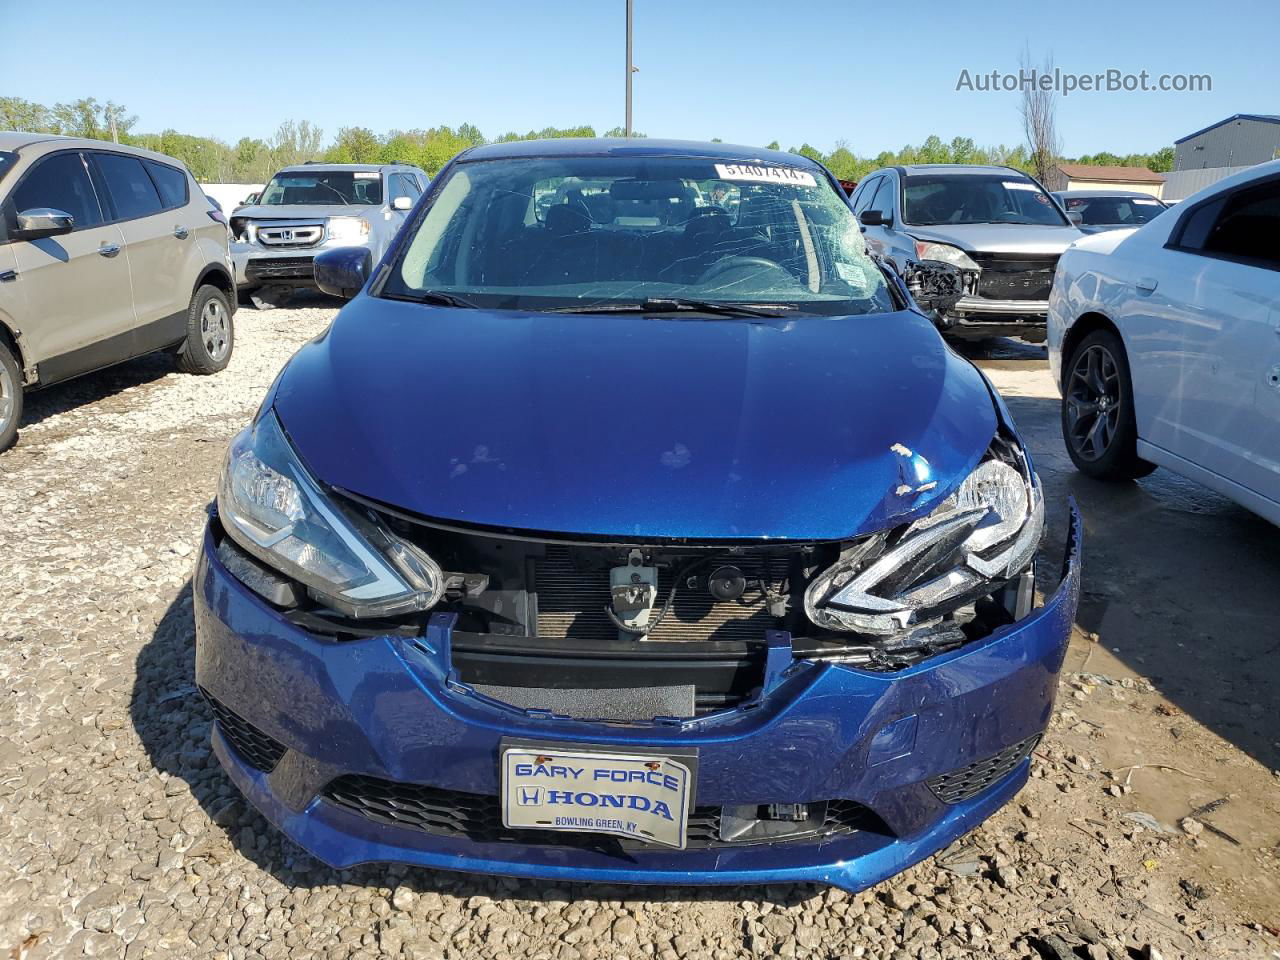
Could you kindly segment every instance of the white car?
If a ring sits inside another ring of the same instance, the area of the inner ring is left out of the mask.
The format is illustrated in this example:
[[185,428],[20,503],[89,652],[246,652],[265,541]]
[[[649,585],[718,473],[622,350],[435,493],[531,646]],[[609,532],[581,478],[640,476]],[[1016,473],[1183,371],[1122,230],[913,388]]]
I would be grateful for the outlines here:
[[1134,479],[1161,465],[1213,489],[1280,525],[1280,161],[1272,161],[1224,179],[1166,211],[1139,229],[1104,233],[1076,242],[1060,259],[1049,301],[1048,338],[1051,371],[1063,396],[1062,427],[1068,453],[1081,472],[1106,480]]

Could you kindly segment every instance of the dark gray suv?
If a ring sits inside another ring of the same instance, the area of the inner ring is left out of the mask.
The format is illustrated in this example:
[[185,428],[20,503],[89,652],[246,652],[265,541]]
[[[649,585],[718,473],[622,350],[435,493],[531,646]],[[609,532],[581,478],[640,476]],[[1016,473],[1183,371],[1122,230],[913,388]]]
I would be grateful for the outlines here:
[[864,178],[850,199],[870,248],[906,275],[915,263],[943,260],[962,271],[964,294],[952,308],[934,315],[935,323],[947,334],[964,337],[1017,336],[1036,342],[1044,341],[1048,297],[1058,258],[1068,245],[1083,236],[1037,180],[1014,168],[978,165],[928,164],[882,168]]

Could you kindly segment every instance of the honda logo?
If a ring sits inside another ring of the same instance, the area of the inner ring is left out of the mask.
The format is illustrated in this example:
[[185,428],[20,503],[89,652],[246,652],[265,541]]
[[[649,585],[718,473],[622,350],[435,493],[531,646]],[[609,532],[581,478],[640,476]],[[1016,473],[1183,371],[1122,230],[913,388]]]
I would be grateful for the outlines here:
[[294,239],[293,230],[285,229],[280,231],[280,238],[285,241],[291,241]]
[[528,805],[537,806],[541,805],[542,801],[543,788],[539,786],[520,786],[517,800],[519,805]]

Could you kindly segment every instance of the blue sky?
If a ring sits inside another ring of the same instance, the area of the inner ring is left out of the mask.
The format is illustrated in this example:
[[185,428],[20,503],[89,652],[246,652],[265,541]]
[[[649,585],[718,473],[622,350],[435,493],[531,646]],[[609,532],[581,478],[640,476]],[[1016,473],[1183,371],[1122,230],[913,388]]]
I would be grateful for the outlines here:
[[[825,0],[635,0],[635,126],[648,134],[796,147],[806,141],[826,151],[842,140],[860,155],[917,143],[930,134],[971,136],[981,145],[1021,142],[1016,93],[956,92],[959,72],[1015,71],[1025,42],[1037,59],[1051,53],[1061,70],[1211,74],[1214,88],[1208,93],[1077,93],[1060,101],[1059,122],[1067,155],[1151,150],[1235,112],[1280,113],[1280,72],[1276,65],[1280,4],[1274,0],[1126,3],[1089,0],[896,4]],[[268,136],[283,118],[309,119],[331,134],[344,125],[365,125],[376,131],[472,122],[487,135],[588,122],[602,131],[623,121],[623,0],[418,0],[294,0],[288,3],[80,2],[0,1],[0,37],[5,37],[0,92],[48,103],[88,96],[121,102],[138,115],[140,131],[177,130],[221,137]]]

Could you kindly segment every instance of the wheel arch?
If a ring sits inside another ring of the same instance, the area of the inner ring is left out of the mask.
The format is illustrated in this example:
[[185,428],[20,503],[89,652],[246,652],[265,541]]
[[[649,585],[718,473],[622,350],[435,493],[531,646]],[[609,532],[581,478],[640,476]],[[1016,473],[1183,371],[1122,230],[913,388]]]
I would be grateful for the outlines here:
[[226,294],[233,314],[236,310],[237,300],[235,283],[226,268],[219,264],[208,264],[199,274],[192,288],[192,297],[201,285],[211,285],[216,287]]
[[22,386],[29,386],[34,383],[36,378],[34,370],[29,370],[27,364],[21,340],[17,334],[4,319],[0,318],[0,342],[9,349],[18,365],[20,377],[23,381]]
[[1070,359],[1078,343],[1091,333],[1101,329],[1110,331],[1119,338],[1127,353],[1127,344],[1117,325],[1106,315],[1097,311],[1090,311],[1081,315],[1064,334],[1060,352],[1060,378],[1059,389],[1065,393],[1070,366]]

